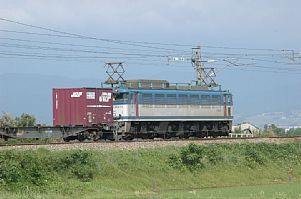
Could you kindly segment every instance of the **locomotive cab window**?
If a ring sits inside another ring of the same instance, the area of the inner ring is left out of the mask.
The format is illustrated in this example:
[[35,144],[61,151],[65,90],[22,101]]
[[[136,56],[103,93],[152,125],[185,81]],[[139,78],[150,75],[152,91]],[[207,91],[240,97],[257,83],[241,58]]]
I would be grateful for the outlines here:
[[227,95],[227,105],[232,105],[232,96],[231,95]]
[[114,96],[115,101],[122,102],[127,102],[128,100],[128,93],[116,93]]

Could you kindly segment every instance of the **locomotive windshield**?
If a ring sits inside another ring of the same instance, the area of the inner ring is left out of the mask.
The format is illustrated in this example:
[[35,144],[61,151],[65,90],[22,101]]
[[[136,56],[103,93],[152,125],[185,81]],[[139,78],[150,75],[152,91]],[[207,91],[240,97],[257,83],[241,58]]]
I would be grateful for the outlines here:
[[232,95],[227,95],[227,105],[232,105],[233,104],[232,99]]
[[115,93],[114,96],[114,100],[117,101],[122,102],[126,102],[128,99],[128,93]]

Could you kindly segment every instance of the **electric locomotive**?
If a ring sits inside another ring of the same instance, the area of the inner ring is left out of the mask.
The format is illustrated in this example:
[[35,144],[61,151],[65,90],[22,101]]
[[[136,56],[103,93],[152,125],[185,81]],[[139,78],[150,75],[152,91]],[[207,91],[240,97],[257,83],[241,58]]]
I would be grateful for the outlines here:
[[229,91],[215,90],[209,90],[208,87],[203,87],[194,85],[190,85],[171,84],[164,80],[129,80],[122,84],[114,87],[114,93],[113,110],[114,120],[118,125],[118,133],[123,134],[125,138],[132,138],[137,137],[146,138],[163,137],[161,138],[178,137],[188,138],[187,137],[227,136],[231,131],[233,116],[233,107],[232,96]]

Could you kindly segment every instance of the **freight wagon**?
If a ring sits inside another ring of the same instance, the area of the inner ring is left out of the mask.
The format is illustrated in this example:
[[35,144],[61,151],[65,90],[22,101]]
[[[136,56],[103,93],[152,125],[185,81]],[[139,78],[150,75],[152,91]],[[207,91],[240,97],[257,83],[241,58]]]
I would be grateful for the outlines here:
[[112,89],[108,88],[54,88],[52,96],[53,96],[53,126],[96,126],[102,124],[109,124],[113,123],[113,108],[112,99],[113,97],[112,93]]
[[4,138],[19,138],[17,137],[29,138],[62,137],[66,141],[91,139],[95,140],[104,139],[123,139],[127,140],[137,138],[168,138],[177,137],[181,138],[215,136],[227,136],[231,131],[233,116],[233,107],[232,96],[229,91],[215,90],[210,90],[206,87],[194,85],[190,85],[171,84],[165,80],[129,80],[109,88],[79,88],[53,89],[53,127],[26,127],[20,128],[4,127],[0,128],[0,135]]

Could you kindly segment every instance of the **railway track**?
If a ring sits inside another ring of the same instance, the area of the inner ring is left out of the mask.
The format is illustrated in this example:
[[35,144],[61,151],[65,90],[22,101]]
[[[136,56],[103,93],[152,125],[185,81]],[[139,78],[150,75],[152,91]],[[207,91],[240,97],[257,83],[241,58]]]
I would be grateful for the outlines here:
[[228,144],[249,142],[252,143],[264,142],[273,143],[285,143],[292,142],[301,141],[301,136],[291,136],[289,137],[254,137],[232,138],[227,137],[221,138],[214,138],[192,139],[187,139],[159,140],[161,139],[153,140],[144,140],[122,141],[108,141],[86,142],[60,142],[38,143],[28,143],[6,144],[7,143],[0,144],[0,150],[7,149],[33,149],[44,148],[52,150],[85,149],[105,150],[112,149],[125,150],[129,150],[143,148],[151,148],[171,146],[184,146],[191,143],[202,144],[221,143],[221,144],[225,143]]

